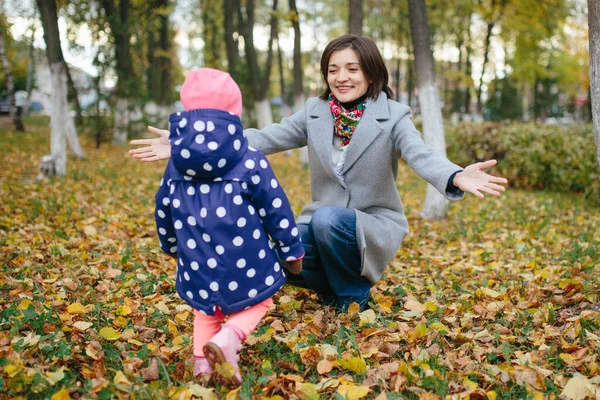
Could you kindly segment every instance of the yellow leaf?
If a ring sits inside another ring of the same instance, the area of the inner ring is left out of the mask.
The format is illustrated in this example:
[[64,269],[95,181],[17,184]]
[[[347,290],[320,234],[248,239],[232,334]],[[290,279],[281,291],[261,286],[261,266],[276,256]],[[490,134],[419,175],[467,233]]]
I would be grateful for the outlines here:
[[297,383],[300,387],[300,392],[304,394],[306,399],[309,400],[315,400],[319,398],[318,391],[318,389],[316,385],[311,383]]
[[169,315],[171,314],[171,312],[167,305],[163,302],[157,302],[159,303],[155,304],[155,308],[156,308],[164,314]]
[[482,287],[477,290],[479,291],[484,295],[492,298],[496,298],[501,296],[503,295],[499,292],[492,289],[490,289],[486,287]]
[[359,325],[363,325],[368,323],[372,324],[376,322],[376,315],[374,310],[370,309],[359,313],[360,321]]
[[126,316],[130,314],[131,314],[132,311],[130,307],[126,305],[122,305],[115,310],[115,315],[120,316]]
[[89,236],[93,236],[97,234],[97,231],[95,227],[91,225],[87,225],[84,227],[84,231],[85,235]]
[[437,322],[430,324],[430,328],[438,332],[445,331],[447,332],[451,332],[450,329],[441,323]]
[[389,296],[381,296],[381,295],[376,297],[376,301],[379,307],[386,313],[390,313],[392,312],[391,307],[393,304],[393,299]]
[[187,321],[188,318],[190,314],[188,311],[183,312],[178,314],[176,314],[175,319],[180,321],[183,322]]
[[184,387],[175,387],[170,390],[168,394],[168,398],[172,400],[190,400],[192,396],[192,395],[188,387],[182,386]]
[[129,339],[127,342],[131,344],[133,344],[137,346],[142,346],[144,343],[134,339]]
[[465,377],[463,381],[463,385],[468,388],[472,390],[474,390],[478,388],[478,384],[477,383],[472,381],[467,377]]
[[368,395],[369,391],[369,387],[365,386],[360,386],[345,384],[341,384],[338,388],[336,392],[342,396],[346,399],[351,400],[360,399]]
[[117,316],[113,322],[113,324],[119,327],[123,327],[127,325],[129,320],[126,318],[121,316]]
[[423,337],[426,336],[427,332],[427,328],[425,324],[426,323],[420,322],[415,328],[419,334],[419,337]]
[[120,339],[121,336],[119,332],[118,332],[114,329],[110,327],[105,327],[99,330],[99,336],[107,340],[116,340]]
[[241,389],[241,386],[239,387],[228,392],[228,393],[226,396],[226,400],[237,400],[238,398],[238,394]]
[[353,315],[358,313],[359,311],[360,313],[360,305],[354,302],[349,305],[347,312],[348,315]]
[[46,378],[49,383],[53,386],[64,378],[65,374],[64,373],[64,367],[60,367],[57,371],[49,373],[46,374]]
[[437,305],[431,301],[428,301],[424,303],[424,307],[425,306],[427,311],[432,312],[436,311],[437,309]]
[[497,395],[495,391],[489,391],[485,393],[488,400],[496,400]]
[[173,321],[169,319],[168,322],[168,330],[169,334],[173,337],[179,334],[179,332],[177,326]]
[[223,377],[227,379],[232,379],[235,374],[235,369],[231,364],[227,363],[217,363],[215,366],[215,372]]
[[67,389],[63,387],[63,388],[51,396],[51,400],[70,400],[71,398],[68,389]]
[[67,307],[67,312],[70,314],[87,313],[87,309],[80,303],[78,302],[71,304]]
[[544,400],[545,398],[544,393],[540,391],[533,389],[533,400]]
[[276,332],[274,328],[270,327],[259,337],[260,341],[269,341]]
[[122,371],[117,371],[113,380],[114,384],[132,385],[131,384],[131,383],[127,378]]
[[93,324],[94,323],[82,321],[78,321],[74,323],[73,326],[79,330],[84,331],[90,328]]
[[352,357],[345,359],[338,359],[339,364],[345,369],[352,371],[359,374],[365,374],[367,367],[365,361],[358,357]]
[[26,310],[32,303],[32,301],[28,299],[25,299],[20,302],[17,308],[17,309],[23,311],[21,310]]
[[561,396],[569,400],[582,400],[588,398],[594,399],[594,398],[598,399],[600,396],[596,395],[600,389],[596,386],[591,383],[587,378],[583,377],[572,377],[567,383],[562,391]]
[[5,373],[11,377],[12,377],[21,369],[22,365],[19,365],[9,364],[4,366],[4,373]]
[[576,359],[571,354],[565,353],[561,353],[559,356],[565,363],[569,365],[573,363]]
[[285,400],[282,396],[278,395],[277,395],[269,397],[265,396],[263,396],[262,395],[261,400]]
[[211,389],[203,387],[198,384],[191,384],[188,388],[191,394],[196,397],[202,400],[218,400],[218,397],[214,390],[215,389]]
[[172,342],[173,346],[178,346],[183,345],[188,337],[189,336],[183,335],[178,335],[180,336],[175,337]]

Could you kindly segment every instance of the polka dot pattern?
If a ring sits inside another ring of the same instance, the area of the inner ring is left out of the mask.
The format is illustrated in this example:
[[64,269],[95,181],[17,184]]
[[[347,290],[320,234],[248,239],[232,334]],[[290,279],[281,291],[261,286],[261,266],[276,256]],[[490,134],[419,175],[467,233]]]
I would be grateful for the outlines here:
[[[165,252],[178,255],[176,283],[179,295],[201,313],[212,315],[218,307],[226,314],[243,310],[271,296],[284,282],[284,273],[277,261],[277,251],[283,259],[302,257],[303,251],[287,199],[266,158],[261,152],[248,146],[238,117],[213,110],[202,110],[202,113],[186,112],[171,117],[171,131],[175,172],[169,169],[161,181],[157,197],[156,217],[158,237]],[[270,237],[278,244],[275,248],[270,241]],[[212,118],[213,112],[220,117]]]

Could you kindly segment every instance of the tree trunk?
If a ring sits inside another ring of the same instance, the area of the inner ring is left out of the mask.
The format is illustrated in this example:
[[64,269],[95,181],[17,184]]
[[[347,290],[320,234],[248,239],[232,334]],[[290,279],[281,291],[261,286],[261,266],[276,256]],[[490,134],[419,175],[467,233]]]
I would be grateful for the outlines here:
[[254,43],[254,36],[253,34],[255,5],[254,0],[248,0],[246,6],[246,18],[242,17],[240,11],[241,30],[243,34],[249,73],[254,96],[258,127],[259,129],[271,124],[273,120],[272,113],[268,99],[268,92],[270,76],[273,60],[273,44],[277,29],[277,17],[276,13],[278,0],[273,0],[273,9],[271,17],[271,32],[269,40],[264,76],[261,76],[258,64],[258,58]]
[[[302,59],[301,36],[299,16],[295,0],[289,0],[289,7],[291,16],[291,20],[294,31],[293,67],[294,106],[292,111],[296,112],[303,109],[306,99],[305,100],[303,81]],[[308,151],[307,146],[299,149],[300,160],[303,166],[308,166]]]
[[[67,159],[66,154],[66,131],[65,126],[71,124],[74,130],[74,124],[69,112],[67,97],[66,78],[64,71],[64,62],[60,62],[50,65],[52,85],[51,101],[52,107],[50,128],[51,126],[51,156],[54,163],[55,172],[57,176],[65,176],[66,172]],[[40,8],[40,14],[44,13]],[[45,0],[36,0],[39,2]]]
[[[128,137],[127,126],[122,123],[128,123],[128,110],[120,107],[124,104],[128,104],[128,99],[134,95],[135,87],[131,82],[133,75],[130,46],[131,33],[128,28],[129,24],[128,18],[131,5],[129,0],[120,0],[118,5],[114,2],[117,0],[101,0],[101,5],[104,10],[105,16],[110,26],[110,30],[113,36],[115,45],[115,51],[117,82],[116,90],[117,94],[117,103],[115,107],[114,120],[113,142],[119,144],[125,144]],[[126,102],[122,102],[123,98]]]
[[363,6],[363,0],[349,0],[349,21],[348,32],[356,35],[361,36],[363,28],[363,12],[362,8]]
[[[170,55],[171,46],[171,42],[169,26],[169,14],[161,13],[159,17],[160,24],[159,37],[159,43],[161,51],[161,55],[159,59],[160,83],[159,104],[166,105],[170,103],[173,88],[172,81],[172,67]],[[162,8],[168,8],[169,4],[168,0],[159,0],[158,6]]]
[[[439,97],[435,80],[435,73],[433,55],[431,49],[428,23],[427,18],[425,0],[409,0],[409,9],[411,32],[415,55],[418,89],[419,87],[419,102],[423,123],[423,131],[424,141],[437,152],[446,156],[446,148],[444,134],[444,129]],[[428,184],[426,198],[420,214],[422,218],[431,219],[443,218],[447,213],[448,200],[432,186]]]
[[52,102],[51,119],[51,152],[55,165],[56,174],[63,177],[66,173],[66,152],[65,139],[67,138],[72,151],[76,157],[83,158],[84,154],[79,142],[68,105],[66,83],[67,79],[64,67],[65,63],[60,44],[56,4],[54,0],[36,0],[44,32],[44,38],[46,45],[46,52],[51,73],[52,87],[51,104]]
[[294,111],[299,111],[304,107],[305,99],[303,83],[302,57],[301,40],[301,35],[299,19],[299,13],[298,13],[295,0],[289,0],[289,5],[294,33],[293,67],[294,89]]
[[588,21],[590,34],[589,39],[590,67],[590,82],[591,86],[590,90],[591,96],[590,96],[592,112],[592,118],[594,126],[595,137],[597,153],[597,159],[600,167],[600,3],[595,0],[588,0]]
[[128,134],[128,127],[130,118],[129,101],[126,97],[119,97],[116,101],[114,113],[114,121],[113,142],[118,144],[122,144],[126,143]]
[[277,39],[277,52],[278,70],[279,74],[280,94],[282,102],[281,105],[282,110],[289,107],[287,100],[287,95],[285,85],[284,67],[283,60],[283,54],[280,43],[279,36]]
[[20,117],[20,112],[18,112],[15,100],[14,80],[11,71],[6,49],[5,36],[3,31],[0,27],[0,57],[2,62],[5,78],[7,88],[9,96],[9,107],[10,115],[13,120],[16,130],[24,132],[25,129]]
[[65,68],[64,68],[67,79],[68,96],[68,100],[73,102],[75,110],[75,124],[80,127],[83,123],[82,109],[78,97],[78,93],[71,75],[70,70],[66,62],[65,63]]
[[[34,45],[35,37],[36,24],[35,22],[31,24],[31,34],[29,46],[29,59],[27,69],[26,91],[27,93],[26,103],[24,111],[24,115],[29,115],[31,103],[31,95],[35,70],[35,49]],[[33,17],[34,21],[37,19],[37,8],[35,8]]]
[[[148,67],[146,73],[146,88],[149,99],[156,100],[159,92],[159,81],[158,64],[156,54],[157,46],[155,32],[153,29],[149,29],[147,33],[147,59]],[[151,7],[150,12],[152,12],[153,3],[148,5]]]
[[229,73],[236,82],[238,81],[238,73],[237,69],[239,64],[239,52],[238,41],[236,37],[234,37],[235,29],[235,10],[240,8],[239,0],[224,0],[225,16],[225,40]]
[[531,105],[531,85],[526,82],[523,84],[521,96],[522,102],[523,117],[522,118],[523,122],[529,122],[531,119],[531,115],[530,111]]
[[471,86],[472,64],[471,58],[472,54],[472,38],[470,28],[472,19],[471,15],[468,16],[467,31],[466,53],[465,68],[465,72],[467,80],[464,101],[464,113],[469,115],[471,111],[470,107],[471,105]]
[[492,31],[494,27],[494,22],[488,22],[484,48],[484,58],[481,71],[477,93],[477,110],[480,114],[482,111],[482,89],[486,66],[488,61],[489,55],[489,50],[491,41]]

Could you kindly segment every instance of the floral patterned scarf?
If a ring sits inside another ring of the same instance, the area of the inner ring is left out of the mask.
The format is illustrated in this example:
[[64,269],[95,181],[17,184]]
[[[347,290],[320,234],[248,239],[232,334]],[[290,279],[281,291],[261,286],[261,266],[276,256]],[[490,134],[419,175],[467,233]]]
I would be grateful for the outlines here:
[[329,99],[330,110],[334,121],[334,135],[340,138],[340,144],[342,147],[349,144],[354,131],[362,116],[367,104],[367,98],[359,102],[349,109],[347,111],[334,96],[330,94]]

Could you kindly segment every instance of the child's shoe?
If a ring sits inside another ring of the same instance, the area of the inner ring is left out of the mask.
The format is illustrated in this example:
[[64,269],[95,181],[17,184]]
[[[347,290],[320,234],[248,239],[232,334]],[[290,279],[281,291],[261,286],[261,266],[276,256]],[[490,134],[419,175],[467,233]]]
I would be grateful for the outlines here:
[[[242,381],[242,377],[239,370],[238,363],[239,356],[238,355],[242,348],[242,340],[234,327],[226,325],[224,325],[220,331],[204,346],[203,351],[208,362],[213,369],[217,374],[222,383],[230,387],[236,387],[241,385]],[[233,371],[227,371],[226,363],[233,367]]]
[[194,357],[194,375],[202,386],[204,386],[208,384],[211,378],[212,372],[213,374],[213,369],[208,361],[205,357]]

